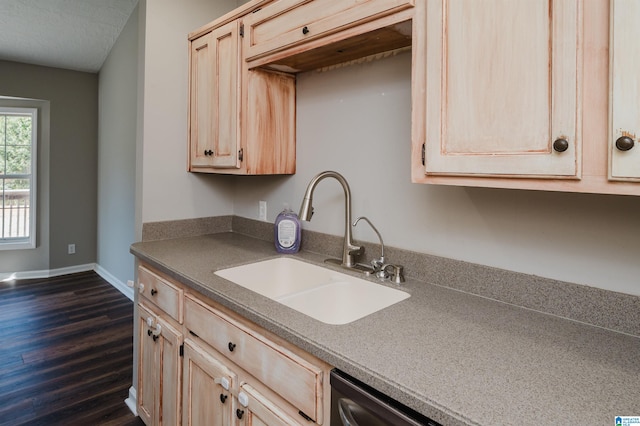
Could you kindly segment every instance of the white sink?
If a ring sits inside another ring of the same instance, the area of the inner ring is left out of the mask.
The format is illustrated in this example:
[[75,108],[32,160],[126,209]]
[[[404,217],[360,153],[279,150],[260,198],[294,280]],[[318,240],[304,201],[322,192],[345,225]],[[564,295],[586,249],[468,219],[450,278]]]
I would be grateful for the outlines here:
[[326,268],[291,258],[282,257],[226,269],[214,273],[219,276],[285,305],[302,313],[325,323],[338,325],[352,322],[410,297],[408,293]]
[[336,273],[332,270],[290,258],[282,257],[221,270],[214,273],[219,276],[267,297],[273,299],[295,293],[329,282]]

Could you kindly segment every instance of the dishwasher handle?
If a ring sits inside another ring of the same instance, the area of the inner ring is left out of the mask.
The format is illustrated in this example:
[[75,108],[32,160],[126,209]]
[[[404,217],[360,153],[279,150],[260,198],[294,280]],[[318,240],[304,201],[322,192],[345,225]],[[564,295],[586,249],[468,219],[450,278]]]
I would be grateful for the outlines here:
[[353,405],[353,401],[345,398],[340,398],[338,404],[338,408],[340,417],[344,426],[359,426],[353,417],[350,407]]
[[[409,408],[343,372],[337,369],[332,369],[330,376],[330,382],[332,389],[332,404],[334,408],[334,417],[339,418],[344,426],[358,426],[358,421],[364,426],[441,426],[440,424]],[[331,424],[334,425],[333,418]]]

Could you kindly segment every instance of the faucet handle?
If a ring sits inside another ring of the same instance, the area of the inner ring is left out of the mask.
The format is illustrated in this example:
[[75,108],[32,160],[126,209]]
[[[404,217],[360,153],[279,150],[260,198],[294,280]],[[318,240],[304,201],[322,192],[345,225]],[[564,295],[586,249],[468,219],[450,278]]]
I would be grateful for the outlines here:
[[382,280],[386,280],[388,277],[388,273],[385,271],[384,266],[385,266],[383,257],[379,257],[381,258],[371,260],[371,262],[370,263],[373,269],[373,273],[374,273],[376,277]]
[[363,254],[365,250],[364,246],[350,245],[348,249],[348,253],[351,255],[359,256]]
[[405,281],[403,273],[403,266],[399,265],[389,264],[385,265],[383,265],[383,271],[387,274],[386,270],[390,268],[392,269],[392,272],[388,275],[390,280],[396,284],[400,284],[404,282]]

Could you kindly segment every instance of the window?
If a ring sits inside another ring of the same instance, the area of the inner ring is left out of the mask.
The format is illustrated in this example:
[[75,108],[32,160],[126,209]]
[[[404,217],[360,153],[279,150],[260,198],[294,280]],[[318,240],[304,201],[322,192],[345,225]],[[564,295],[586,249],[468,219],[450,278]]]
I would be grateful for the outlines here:
[[31,108],[0,107],[0,250],[13,249],[34,248],[36,240],[35,236],[36,214],[36,168],[37,138],[37,109]]

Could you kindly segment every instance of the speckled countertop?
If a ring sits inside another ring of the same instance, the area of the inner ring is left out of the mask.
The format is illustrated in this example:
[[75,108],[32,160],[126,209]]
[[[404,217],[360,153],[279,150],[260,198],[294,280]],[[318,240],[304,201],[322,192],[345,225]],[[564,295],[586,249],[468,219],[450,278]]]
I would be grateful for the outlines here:
[[[420,281],[409,280],[402,286],[412,297],[347,325],[327,325],[214,275],[216,270],[278,256],[272,243],[229,232],[203,236],[137,243],[132,245],[131,252],[139,258],[201,293],[217,301],[292,343],[441,423],[448,425],[538,425],[564,424],[612,425],[616,415],[640,415],[640,338],[627,335],[494,301]],[[296,257],[320,264],[326,256],[301,251]]]

